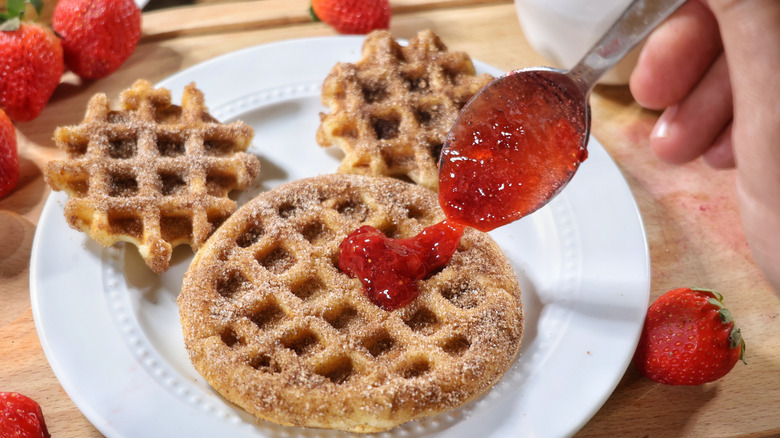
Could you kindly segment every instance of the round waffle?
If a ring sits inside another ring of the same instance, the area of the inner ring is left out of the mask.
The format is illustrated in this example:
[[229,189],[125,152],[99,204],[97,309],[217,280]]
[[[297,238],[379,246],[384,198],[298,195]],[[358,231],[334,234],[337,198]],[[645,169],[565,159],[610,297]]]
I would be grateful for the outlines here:
[[488,74],[477,75],[470,57],[465,52],[451,52],[433,32],[426,30],[419,33],[405,46],[399,45],[387,31],[375,31],[368,35],[363,45],[361,59],[355,63],[338,63],[322,84],[322,102],[330,108],[330,113],[321,116],[321,124],[317,133],[317,142],[322,146],[336,145],[346,153],[338,172],[392,176],[410,179],[416,183],[434,190],[438,188],[438,159],[446,136],[460,110],[471,97],[493,78]]
[[171,104],[170,90],[154,89],[148,81],[140,80],[120,95],[120,109],[111,111],[106,94],[97,94],[90,100],[83,123],[57,128],[54,134],[55,143],[68,154],[65,159],[49,162],[43,172],[52,189],[68,192],[69,199],[65,206],[65,216],[71,227],[84,231],[105,247],[122,240],[135,244],[147,265],[155,272],[163,272],[169,268],[172,247],[186,243],[197,249],[220,223],[236,210],[237,204],[227,196],[231,190],[247,188],[258,174],[260,165],[258,158],[245,152],[253,136],[253,129],[241,121],[223,125],[208,115],[202,94],[192,83],[184,89],[181,106]]
[[260,418],[280,424],[364,432],[382,431],[414,419],[454,409],[488,391],[501,378],[516,356],[522,335],[523,312],[517,279],[504,255],[487,234],[468,228],[448,266],[419,283],[420,295],[409,305],[388,313],[365,298],[360,281],[338,271],[338,247],[343,238],[361,225],[372,225],[394,239],[409,237],[444,218],[433,191],[391,178],[338,174],[310,178],[282,185],[255,198],[232,215],[200,249],[186,274],[178,300],[185,344],[194,365],[208,383],[227,399]]

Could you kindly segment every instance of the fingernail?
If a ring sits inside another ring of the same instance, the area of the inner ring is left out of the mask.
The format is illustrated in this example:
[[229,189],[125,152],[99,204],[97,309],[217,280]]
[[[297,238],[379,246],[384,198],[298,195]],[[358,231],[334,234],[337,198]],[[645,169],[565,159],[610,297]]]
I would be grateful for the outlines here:
[[670,125],[674,118],[676,114],[678,107],[676,104],[667,108],[662,114],[657,121],[650,135],[650,139],[662,139],[668,137],[669,133],[669,129]]

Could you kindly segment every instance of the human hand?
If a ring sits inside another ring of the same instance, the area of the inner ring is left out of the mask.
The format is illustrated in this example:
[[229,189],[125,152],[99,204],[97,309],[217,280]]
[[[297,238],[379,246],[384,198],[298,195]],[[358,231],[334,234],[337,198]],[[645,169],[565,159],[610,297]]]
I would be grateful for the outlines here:
[[776,291],[780,294],[780,3],[776,0],[690,0],[648,38],[630,81],[631,92],[641,105],[653,109],[665,109],[651,134],[650,144],[656,155],[664,161],[681,163],[701,157],[710,165],[717,168],[737,167],[737,195],[746,236],[756,262]]

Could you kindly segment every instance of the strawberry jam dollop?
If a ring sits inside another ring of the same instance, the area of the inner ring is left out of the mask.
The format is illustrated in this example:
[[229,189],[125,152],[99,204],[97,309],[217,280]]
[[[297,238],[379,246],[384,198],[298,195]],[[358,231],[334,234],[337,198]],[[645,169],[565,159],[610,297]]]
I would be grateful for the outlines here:
[[384,310],[391,311],[405,306],[415,299],[419,293],[417,281],[428,277],[448,263],[458,246],[465,228],[446,220],[425,228],[419,235],[404,239],[391,239],[372,226],[362,226],[346,237],[340,245],[339,262],[339,270],[360,280],[365,294],[372,302]]

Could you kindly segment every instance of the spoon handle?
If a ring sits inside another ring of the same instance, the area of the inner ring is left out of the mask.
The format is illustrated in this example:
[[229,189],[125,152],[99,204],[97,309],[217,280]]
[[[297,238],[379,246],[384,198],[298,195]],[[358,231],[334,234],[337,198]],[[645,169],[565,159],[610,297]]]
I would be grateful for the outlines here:
[[634,0],[604,35],[583,57],[568,73],[568,74],[586,96],[597,81],[657,26],[683,4],[687,0]]

